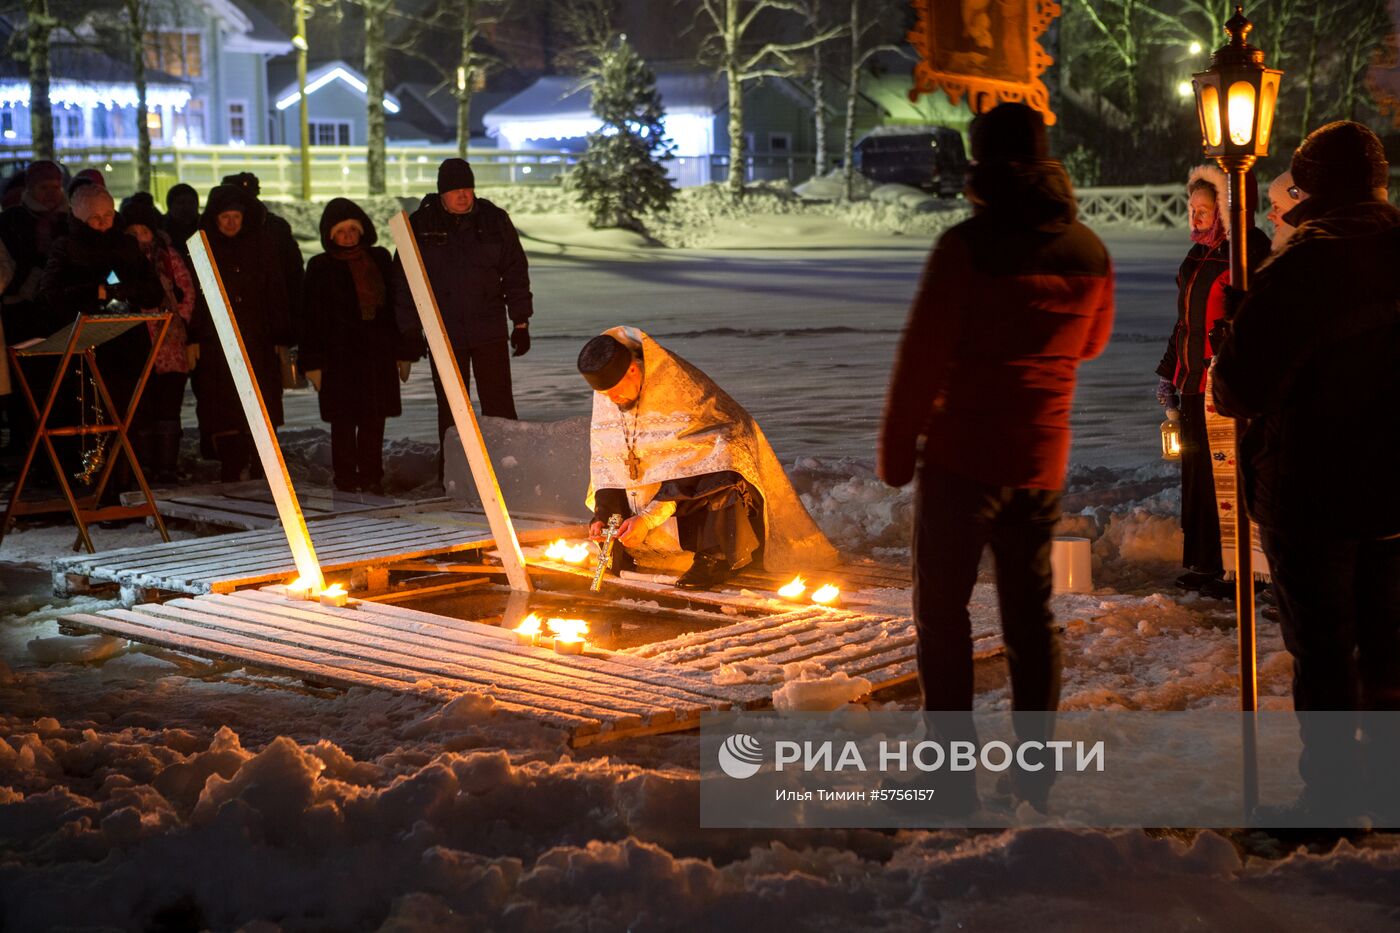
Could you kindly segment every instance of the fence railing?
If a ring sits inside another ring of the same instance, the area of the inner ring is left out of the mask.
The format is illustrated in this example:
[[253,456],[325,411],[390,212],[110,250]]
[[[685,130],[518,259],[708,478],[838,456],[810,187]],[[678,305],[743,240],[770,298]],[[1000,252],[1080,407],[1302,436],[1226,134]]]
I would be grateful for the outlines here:
[[1131,187],[1098,187],[1082,188],[1075,191],[1080,218],[1091,225],[1122,224],[1168,228],[1183,228],[1188,225],[1189,216],[1188,201],[1184,185],[1154,185]]
[[[228,175],[247,171],[258,175],[263,195],[273,198],[292,198],[300,195],[300,160],[298,148],[283,146],[207,146],[152,149],[153,194],[159,199],[178,181],[206,191]],[[526,151],[473,149],[468,152],[479,185],[548,184],[556,181],[579,158],[577,153],[553,150]],[[366,148],[318,146],[311,148],[311,178],[313,194],[319,198],[335,196],[362,197],[368,194]],[[455,147],[390,147],[386,152],[386,194],[411,198],[434,190],[438,164],[456,153]],[[109,189],[121,197],[136,191],[137,168],[136,149],[125,147],[59,148],[57,157],[72,173],[91,166],[104,172]],[[0,164],[6,171],[26,165],[35,156],[29,146],[0,146]]]

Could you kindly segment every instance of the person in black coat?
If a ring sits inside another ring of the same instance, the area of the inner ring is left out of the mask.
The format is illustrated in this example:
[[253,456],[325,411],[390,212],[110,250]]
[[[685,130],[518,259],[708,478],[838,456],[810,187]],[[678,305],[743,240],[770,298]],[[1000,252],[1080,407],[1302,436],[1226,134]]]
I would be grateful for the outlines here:
[[[508,213],[489,201],[475,196],[474,174],[468,162],[452,157],[440,165],[437,182],[438,194],[426,196],[409,219],[464,382],[469,383],[473,369],[482,415],[513,419],[517,417],[511,385],[510,356],[523,356],[531,347],[528,326],[533,310],[527,258]],[[419,317],[399,260],[396,259],[396,308],[399,330],[411,336],[421,334]],[[433,369],[440,440],[453,421],[437,372]]]
[[164,220],[164,230],[180,253],[187,261],[189,257],[188,240],[199,228],[200,219],[199,196],[197,190],[187,184],[181,183],[173,186],[166,194],[166,206],[167,210]]
[[[41,280],[39,296],[56,317],[68,323],[83,315],[157,307],[164,294],[155,270],[146,260],[135,240],[126,235],[111,195],[103,187],[90,183],[75,190],[66,234],[53,243]],[[123,418],[151,349],[147,328],[139,325],[99,346],[96,353],[102,376],[116,410],[104,412],[108,424]],[[97,406],[93,385],[76,385],[70,396],[82,391]],[[72,414],[60,411],[50,426],[60,426],[72,422]],[[113,492],[120,488],[127,478],[124,471],[113,480]],[[90,409],[77,415],[90,418]],[[35,386],[41,394],[49,386]],[[133,425],[133,433],[140,433],[140,425]]]
[[[201,222],[253,370],[266,411],[274,428],[283,422],[281,360],[286,354],[292,333],[286,287],[275,256],[276,247],[265,232],[260,204],[237,186],[219,186],[211,191]],[[248,467],[258,474],[252,441],[240,399],[205,299],[202,295],[188,328],[187,359],[192,370],[203,456],[221,461],[221,481],[230,482],[240,480]]]
[[392,260],[387,250],[376,245],[377,235],[372,221],[356,203],[341,197],[328,202],[319,224],[324,253],[311,259],[306,270],[299,358],[309,381],[318,391],[321,418],[330,424],[335,488],[347,491],[382,492],[384,420],[401,414],[399,380],[406,380],[415,354],[411,346],[402,346],[394,316]]
[[[272,251],[275,262],[283,277],[285,291],[292,315],[296,316],[300,312],[304,273],[304,264],[300,246],[288,221],[284,218],[268,209],[265,203],[260,200],[260,179],[249,171],[223,177],[222,184],[240,187],[256,205],[261,214],[261,224]],[[297,342],[297,322],[293,320],[293,343]]]

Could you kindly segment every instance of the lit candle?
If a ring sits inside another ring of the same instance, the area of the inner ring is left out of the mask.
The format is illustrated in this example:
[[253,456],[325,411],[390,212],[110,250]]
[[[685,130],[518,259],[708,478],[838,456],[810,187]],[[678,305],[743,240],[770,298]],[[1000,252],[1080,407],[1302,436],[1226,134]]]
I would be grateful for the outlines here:
[[556,653],[574,655],[582,654],[585,643],[584,635],[589,631],[586,621],[575,619],[555,619],[548,620],[547,626],[554,636],[554,642],[553,646]]
[[348,605],[349,595],[343,586],[337,583],[323,590],[319,595],[319,600],[322,605],[332,607],[344,607]]
[[777,594],[783,599],[794,600],[800,599],[806,589],[806,582],[799,574],[790,582],[777,590]]
[[835,604],[839,598],[840,594],[840,589],[831,584],[825,584],[819,588],[813,593],[811,598],[813,602],[819,605],[830,606]]
[[513,630],[520,645],[534,645],[541,631],[541,621],[536,614],[531,613]]
[[312,585],[299,576],[299,577],[285,586],[285,594],[289,599],[296,600],[307,600],[313,598]]

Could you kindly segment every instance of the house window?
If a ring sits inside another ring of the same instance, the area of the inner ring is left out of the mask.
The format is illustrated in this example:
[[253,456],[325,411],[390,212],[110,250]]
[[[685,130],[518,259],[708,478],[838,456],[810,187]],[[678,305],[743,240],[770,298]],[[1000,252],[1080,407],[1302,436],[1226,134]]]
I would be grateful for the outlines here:
[[349,121],[309,121],[310,143],[314,145],[332,145],[347,146],[351,145],[351,125]]
[[150,108],[147,114],[147,127],[149,135],[152,140],[159,140],[163,139],[163,116],[159,108]]
[[144,55],[146,67],[177,77],[194,78],[202,77],[202,39],[200,34],[191,32],[155,31],[146,33],[144,37]]
[[781,154],[788,154],[791,150],[791,133],[768,133],[768,147],[770,152]]
[[0,111],[0,138],[9,139],[15,139],[17,136],[14,126],[14,113],[7,107]]
[[172,140],[178,145],[203,145],[206,141],[205,102],[203,98],[191,98],[183,108],[174,112],[172,116]]
[[54,132],[57,139],[68,141],[82,140],[83,136],[83,115],[81,111],[56,108],[53,112]]
[[228,127],[228,138],[231,143],[246,143],[248,133],[248,106],[246,101],[230,101],[227,105]]

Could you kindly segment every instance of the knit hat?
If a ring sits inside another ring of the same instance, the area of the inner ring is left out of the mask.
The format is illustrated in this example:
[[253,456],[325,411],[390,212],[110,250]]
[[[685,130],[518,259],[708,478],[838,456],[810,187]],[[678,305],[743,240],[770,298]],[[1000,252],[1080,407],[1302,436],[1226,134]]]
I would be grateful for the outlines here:
[[154,233],[163,229],[163,218],[155,205],[153,197],[147,192],[138,192],[122,202],[120,213],[128,227],[135,225],[145,226]]
[[185,183],[178,183],[170,188],[167,192],[165,201],[168,210],[172,208],[175,201],[182,197],[192,197],[197,207],[199,198],[197,190],[190,185]]
[[260,194],[260,181],[254,173],[248,172],[242,172],[223,177],[221,184],[226,186],[230,185],[240,187],[255,197]]
[[100,186],[105,188],[105,178],[102,172],[93,168],[88,168],[79,172],[74,176],[74,180],[83,180]]
[[1049,159],[1048,141],[1043,117],[1040,112],[1022,103],[1003,103],[974,119],[970,129],[971,155],[974,162],[1028,162]]
[[450,158],[443,161],[439,167],[437,179],[437,190],[439,194],[461,189],[475,189],[474,173],[469,163],[461,158]]
[[56,163],[48,160],[40,160],[31,163],[26,172],[26,184],[31,187],[45,182],[56,181],[63,182],[63,171]]
[[71,200],[71,214],[78,221],[85,222],[96,213],[103,204],[113,204],[113,200],[109,192],[104,188],[93,183],[88,183],[76,189]]
[[1312,197],[1337,198],[1368,198],[1372,189],[1387,187],[1389,170],[1382,143],[1373,131],[1361,124],[1350,121],[1337,121],[1323,126],[1308,135],[1293,155],[1291,169],[1295,184]]

